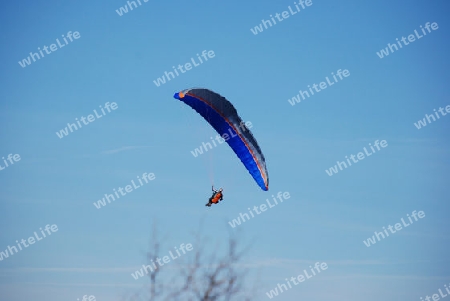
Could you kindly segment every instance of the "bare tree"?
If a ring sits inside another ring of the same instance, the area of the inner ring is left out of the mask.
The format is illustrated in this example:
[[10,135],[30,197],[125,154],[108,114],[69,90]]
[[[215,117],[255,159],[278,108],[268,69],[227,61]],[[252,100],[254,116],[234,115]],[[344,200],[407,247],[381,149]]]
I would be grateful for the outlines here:
[[[198,231],[194,236],[193,252],[183,255],[181,260],[177,259],[170,266],[154,269],[148,273],[150,283],[144,298],[143,293],[138,293],[126,299],[130,301],[144,300],[151,301],[249,301],[254,300],[255,286],[248,288],[248,270],[242,261],[249,248],[240,248],[238,234],[230,232],[227,239],[221,238],[222,243],[216,243],[211,252],[207,253],[206,248],[211,242]],[[150,249],[147,254],[148,263],[155,262],[161,255],[162,240],[158,237],[158,230],[154,225]],[[224,241],[227,247],[221,249]]]

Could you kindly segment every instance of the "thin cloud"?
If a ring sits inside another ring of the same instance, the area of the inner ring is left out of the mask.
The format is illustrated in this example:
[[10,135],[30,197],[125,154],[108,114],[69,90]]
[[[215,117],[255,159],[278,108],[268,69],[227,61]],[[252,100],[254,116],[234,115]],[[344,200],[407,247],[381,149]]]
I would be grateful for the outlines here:
[[104,151],[100,154],[105,154],[107,155],[116,153],[124,151],[136,149],[143,148],[148,148],[153,146],[125,146],[120,148],[111,150]]
[[125,287],[138,288],[142,286],[141,284],[127,283],[72,283],[74,282],[68,283],[64,283],[44,282],[17,282],[19,283],[14,283],[12,284],[8,283],[0,284],[0,286],[7,287],[13,287],[19,285],[19,287],[23,287],[25,285],[46,286],[67,287]]
[[37,272],[78,272],[99,273],[123,272],[125,272],[132,271],[134,267],[108,268],[77,268],[73,267],[65,268],[33,268],[24,267],[20,268],[13,268],[1,269],[1,271],[6,272],[24,272],[28,273]]
[[405,264],[422,263],[426,263],[430,261],[405,261],[401,262],[397,261],[375,260],[349,260],[351,259],[343,260],[317,260],[295,259],[274,258],[272,259],[264,259],[257,261],[249,263],[241,264],[237,264],[238,266],[243,267],[249,268],[262,267],[274,267],[281,268],[279,267],[287,268],[291,267],[297,264],[312,265],[318,262],[325,262],[329,265],[353,266],[372,265],[390,265]]

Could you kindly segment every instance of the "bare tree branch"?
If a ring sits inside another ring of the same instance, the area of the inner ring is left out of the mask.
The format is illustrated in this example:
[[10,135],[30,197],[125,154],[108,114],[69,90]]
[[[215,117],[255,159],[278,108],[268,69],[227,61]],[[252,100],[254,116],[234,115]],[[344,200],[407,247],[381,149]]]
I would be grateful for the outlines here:
[[[253,297],[245,291],[245,281],[248,275],[247,271],[241,271],[243,268],[242,261],[250,246],[241,249],[235,233],[229,232],[228,241],[224,240],[227,248],[223,249],[223,239],[219,239],[209,254],[205,251],[206,246],[210,245],[210,241],[201,235],[201,229],[194,233],[194,252],[177,259],[177,263],[170,266],[153,268],[148,274],[150,280],[148,301],[252,301]],[[150,249],[147,253],[147,261],[150,267],[156,266],[155,262],[160,255],[162,242],[158,235],[158,229],[154,223],[152,231],[152,238]],[[138,300],[136,295],[127,299],[131,301]],[[222,250],[226,250],[225,254],[221,254]]]

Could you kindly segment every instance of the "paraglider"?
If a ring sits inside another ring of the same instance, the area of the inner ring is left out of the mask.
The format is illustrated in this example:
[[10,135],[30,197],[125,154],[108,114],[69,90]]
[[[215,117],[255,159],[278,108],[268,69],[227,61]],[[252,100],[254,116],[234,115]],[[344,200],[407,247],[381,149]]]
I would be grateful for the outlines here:
[[211,207],[212,204],[218,204],[220,200],[221,202],[223,199],[223,192],[222,194],[223,189],[221,187],[219,190],[215,190],[213,185],[212,188],[213,193],[211,197],[210,196],[209,201],[205,206]]
[[269,182],[267,169],[264,156],[255,138],[238,114],[234,106],[224,97],[210,90],[202,88],[190,88],[174,94],[174,97],[188,105],[204,118],[228,144],[238,157],[258,185],[262,190],[267,191]]

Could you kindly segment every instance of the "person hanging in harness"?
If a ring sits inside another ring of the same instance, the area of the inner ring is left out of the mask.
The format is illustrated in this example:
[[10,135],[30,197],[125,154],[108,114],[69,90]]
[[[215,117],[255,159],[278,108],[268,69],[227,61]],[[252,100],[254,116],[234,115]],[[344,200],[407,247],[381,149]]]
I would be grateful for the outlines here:
[[213,193],[211,197],[210,196],[209,201],[206,205],[204,205],[209,207],[213,204],[218,204],[220,200],[221,202],[223,199],[223,192],[222,194],[223,189],[221,187],[219,190],[215,190],[213,186],[212,185],[212,189]]

